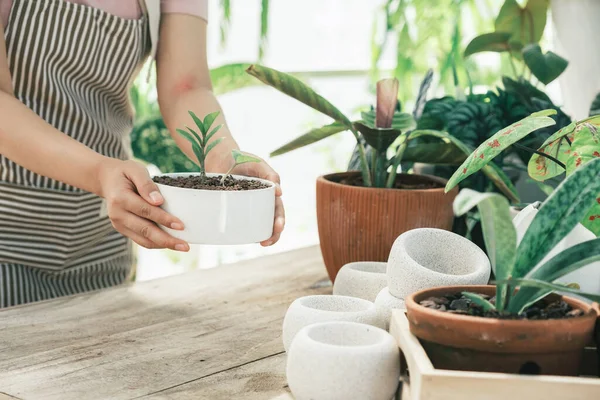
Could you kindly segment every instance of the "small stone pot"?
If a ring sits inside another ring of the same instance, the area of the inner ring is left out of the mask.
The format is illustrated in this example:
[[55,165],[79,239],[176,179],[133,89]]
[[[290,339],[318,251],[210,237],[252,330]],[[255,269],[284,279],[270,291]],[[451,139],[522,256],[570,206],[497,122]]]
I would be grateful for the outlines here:
[[431,228],[419,228],[404,233],[398,237],[392,248],[388,262],[387,274],[389,291],[394,296],[401,299],[405,299],[410,295],[421,290],[434,287],[458,285],[479,285],[488,283],[491,272],[490,262],[485,252],[468,239],[449,231]]
[[[451,286],[423,290],[406,298],[407,317],[411,333],[419,339],[435,368],[442,369],[513,373],[536,373],[546,375],[563,375],[574,376],[578,374],[585,346],[592,342],[597,316],[597,307],[571,297],[562,297],[572,308],[584,310],[584,315],[575,318],[543,320],[503,320],[454,314],[420,306],[420,301],[432,297],[442,297],[446,295],[466,291],[494,296],[496,290],[495,286]],[[561,296],[551,295],[551,301],[559,300]]]
[[386,273],[387,263],[383,262],[354,262],[345,265],[338,273],[333,288],[333,295],[341,295],[361,298],[370,301],[374,301],[380,291],[387,286],[387,280]]
[[405,309],[405,301],[390,294],[389,289],[386,287],[380,291],[375,300],[375,305],[378,313],[381,319],[384,323],[385,330],[389,329],[389,326],[392,314],[392,310],[397,309]]
[[382,329],[359,323],[338,321],[315,324],[306,327],[299,332],[293,341],[288,355],[286,372],[289,387],[296,400],[347,400],[351,399],[370,400],[391,400],[395,393],[399,382],[399,349],[393,337]]
[[295,335],[304,327],[308,325],[320,322],[335,321],[345,321],[358,322],[379,327],[383,327],[383,323],[379,318],[375,306],[372,302],[366,300],[353,297],[332,295],[312,295],[299,298],[294,301],[287,310],[283,323],[283,340],[284,348],[287,352]]

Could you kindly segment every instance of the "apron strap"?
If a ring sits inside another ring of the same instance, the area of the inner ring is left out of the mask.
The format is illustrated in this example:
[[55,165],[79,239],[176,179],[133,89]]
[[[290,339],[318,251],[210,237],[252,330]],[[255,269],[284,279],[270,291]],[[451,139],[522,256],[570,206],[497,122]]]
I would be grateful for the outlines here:
[[151,42],[150,65],[146,79],[149,83],[152,67],[152,63],[154,63],[156,55],[160,24],[160,18],[161,14],[160,5],[160,0],[138,0],[141,9],[144,15],[148,17],[149,23],[150,38]]

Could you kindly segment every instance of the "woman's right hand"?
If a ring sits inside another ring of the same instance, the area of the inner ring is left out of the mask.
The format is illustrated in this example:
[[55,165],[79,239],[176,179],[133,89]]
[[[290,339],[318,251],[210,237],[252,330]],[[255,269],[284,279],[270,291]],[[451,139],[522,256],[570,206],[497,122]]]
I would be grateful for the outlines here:
[[189,251],[189,245],[184,241],[175,238],[159,228],[156,223],[177,230],[184,230],[182,222],[159,207],[164,201],[157,186],[150,177],[145,167],[138,162],[110,159],[104,161],[98,169],[98,178],[100,186],[100,195],[106,199],[108,214],[114,228],[119,232],[145,248],[154,249],[165,248],[185,252]]

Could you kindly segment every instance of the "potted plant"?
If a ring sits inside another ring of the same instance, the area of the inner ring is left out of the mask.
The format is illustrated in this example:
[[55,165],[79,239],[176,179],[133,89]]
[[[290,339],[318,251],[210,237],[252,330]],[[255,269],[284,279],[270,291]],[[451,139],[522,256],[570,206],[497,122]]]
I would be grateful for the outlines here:
[[230,170],[224,174],[207,173],[205,167],[206,156],[225,138],[214,138],[221,126],[211,127],[220,112],[210,113],[202,120],[190,111],[188,111],[199,131],[189,128],[177,129],[178,133],[191,142],[193,152],[197,159],[199,173],[174,173],[158,175],[153,178],[164,198],[163,209],[181,220],[185,227],[183,231],[160,227],[173,236],[193,244],[245,244],[261,242],[271,237],[272,233],[275,205],[275,184],[269,181],[230,174],[237,165],[250,162],[259,162],[260,160],[236,150],[231,151],[234,162]]
[[481,216],[485,242],[496,279],[496,286],[439,287],[415,293],[406,299],[407,315],[412,333],[419,338],[435,366],[439,368],[517,373],[540,373],[554,375],[577,375],[584,347],[591,342],[597,317],[594,307],[584,301],[558,295],[551,292],[572,293],[599,302],[600,294],[583,293],[574,288],[552,282],[600,258],[600,238],[581,243],[565,250],[544,263],[539,263],[574,227],[598,200],[600,189],[600,159],[597,158],[580,167],[563,181],[545,201],[518,246],[515,228],[509,216],[509,204],[505,198],[495,193],[480,193],[464,188],[456,199],[454,205],[455,214],[461,215],[477,205]]
[[[329,102],[297,79],[287,74],[260,65],[252,65],[246,71],[267,84],[332,118],[333,123],[315,129],[274,151],[271,156],[279,155],[303,147],[340,132],[351,131],[357,142],[358,170],[325,175],[317,179],[317,214],[321,251],[332,282],[341,267],[347,263],[361,261],[386,261],[394,241],[402,232],[419,227],[431,227],[450,230],[453,222],[452,203],[457,191],[444,196],[442,188],[446,181],[440,178],[424,175],[396,173],[410,142],[418,138],[428,136],[436,138],[440,142],[454,144],[454,149],[467,155],[472,149],[444,132],[432,130],[411,130],[414,126],[414,117],[410,114],[401,112],[398,100],[398,80],[385,78],[377,83],[377,106],[369,112],[362,112],[362,120],[352,121]],[[507,192],[517,196],[507,177],[493,164],[489,164],[483,172]],[[433,152],[429,157],[436,158]]]

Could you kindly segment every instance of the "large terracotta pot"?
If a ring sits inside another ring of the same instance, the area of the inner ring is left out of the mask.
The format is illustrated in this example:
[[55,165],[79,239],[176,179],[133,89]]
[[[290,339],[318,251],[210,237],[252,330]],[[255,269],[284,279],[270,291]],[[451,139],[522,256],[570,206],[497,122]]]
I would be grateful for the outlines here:
[[[413,294],[406,299],[407,316],[411,333],[418,337],[434,366],[441,369],[515,373],[536,373],[548,375],[563,375],[574,376],[578,375],[584,348],[592,341],[596,322],[598,317],[596,309],[591,305],[571,297],[562,297],[573,308],[584,310],[584,315],[576,318],[547,320],[503,320],[454,314],[423,307],[419,302],[430,297],[438,297],[463,291],[495,295],[495,286],[449,286],[439,288],[427,289]],[[557,295],[552,295],[553,300],[561,297]]]
[[399,174],[397,179],[409,181],[432,181],[441,184],[440,188],[417,190],[370,188],[346,185],[339,182],[359,175],[359,172],[346,172],[323,176],[317,179],[317,214],[320,243],[323,258],[330,278],[333,282],[339,270],[347,263],[361,261],[387,261],[392,245],[397,237],[404,232],[415,228],[428,227],[451,230],[453,222],[452,203],[458,192],[457,187],[445,195],[443,186],[448,182],[441,178],[425,175]]

